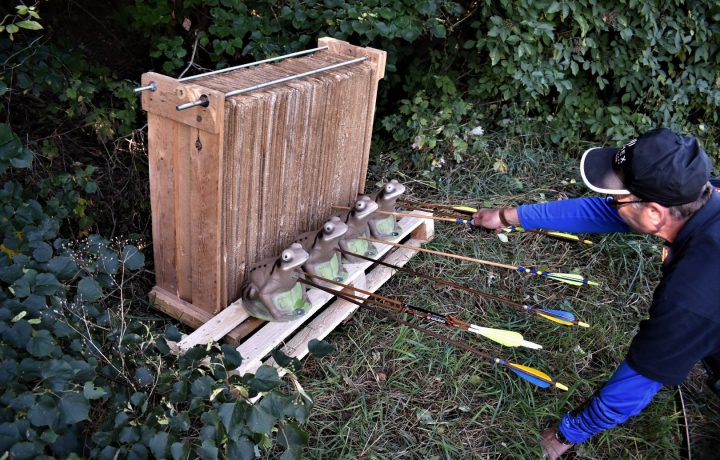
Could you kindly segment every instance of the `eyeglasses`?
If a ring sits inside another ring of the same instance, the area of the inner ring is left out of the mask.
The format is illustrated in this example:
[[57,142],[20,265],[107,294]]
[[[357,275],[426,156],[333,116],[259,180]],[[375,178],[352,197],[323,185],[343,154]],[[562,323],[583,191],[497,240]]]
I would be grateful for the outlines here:
[[607,196],[606,195],[605,200],[608,206],[612,206],[617,207],[628,204],[637,203],[646,203],[650,201],[644,200],[619,201],[617,200],[612,196]]

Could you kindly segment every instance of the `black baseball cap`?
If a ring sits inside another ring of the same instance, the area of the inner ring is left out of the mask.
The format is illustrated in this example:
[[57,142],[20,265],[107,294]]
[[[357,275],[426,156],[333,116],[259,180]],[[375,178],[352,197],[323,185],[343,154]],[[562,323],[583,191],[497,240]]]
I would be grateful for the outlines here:
[[637,139],[629,142],[620,148],[591,148],[583,154],[580,167],[583,180],[590,189],[603,194],[632,194],[643,200],[657,203],[669,207],[693,202],[699,197],[711,174],[712,165],[706,153],[699,145],[695,138],[676,134],[666,128],[657,128],[646,133]]

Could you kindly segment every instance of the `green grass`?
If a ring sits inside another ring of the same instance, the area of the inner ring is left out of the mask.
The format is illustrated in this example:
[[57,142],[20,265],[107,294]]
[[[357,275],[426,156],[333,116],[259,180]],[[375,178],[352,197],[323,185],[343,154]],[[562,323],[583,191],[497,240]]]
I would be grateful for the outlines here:
[[[537,388],[504,369],[419,332],[361,310],[328,337],[338,352],[321,360],[308,359],[300,377],[304,386],[315,398],[315,410],[308,427],[311,438],[308,459],[362,459],[541,458],[538,440],[542,430],[592,395],[605,381],[623,358],[639,321],[646,315],[652,292],[659,279],[660,240],[637,235],[591,235],[596,245],[586,247],[530,234],[509,236],[509,242],[456,225],[437,222],[434,239],[427,247],[491,260],[568,272],[576,271],[602,284],[598,287],[574,287],[546,279],[424,254],[416,255],[407,266],[415,270],[468,285],[501,296],[543,307],[569,309],[591,325],[591,329],[568,328],[520,313],[507,306],[397,273],[379,292],[475,323],[520,331],[526,339],[542,344],[545,350],[507,349],[481,338],[437,325],[422,324],[436,331],[467,342],[481,350],[541,369],[570,387],[570,392]],[[419,199],[486,205],[510,205],[584,195],[577,170],[577,159],[549,151],[537,136],[489,144],[488,157],[464,164],[437,185],[407,177],[399,177],[409,188],[408,196]],[[576,448],[568,458],[643,458],[656,459],[679,458],[681,441],[678,425],[682,418],[672,389],[663,389],[642,414]],[[720,401],[703,386],[704,371],[696,369],[683,386],[689,411],[695,458],[716,458],[720,440]],[[506,175],[492,171],[492,156],[501,150],[510,169]],[[368,183],[369,192],[388,177],[378,177]]]

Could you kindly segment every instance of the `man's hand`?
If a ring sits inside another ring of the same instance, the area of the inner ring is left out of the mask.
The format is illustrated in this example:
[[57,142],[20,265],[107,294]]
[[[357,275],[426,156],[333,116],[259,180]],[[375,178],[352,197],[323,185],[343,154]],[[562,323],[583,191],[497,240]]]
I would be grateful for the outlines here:
[[493,230],[497,231],[498,233],[503,226],[500,220],[499,215],[499,209],[485,208],[480,209],[472,215],[472,222],[475,226]]
[[549,428],[544,431],[541,436],[541,444],[545,458],[551,460],[557,460],[563,454],[572,448],[574,444],[565,444],[558,440],[556,436],[559,427],[556,425]]

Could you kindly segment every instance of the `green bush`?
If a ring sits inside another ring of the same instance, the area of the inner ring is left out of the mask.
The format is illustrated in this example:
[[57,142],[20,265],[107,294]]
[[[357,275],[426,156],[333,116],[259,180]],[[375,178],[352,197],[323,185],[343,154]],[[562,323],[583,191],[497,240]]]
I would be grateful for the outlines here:
[[431,175],[480,154],[486,143],[470,134],[479,126],[489,129],[539,130],[558,145],[568,147],[582,140],[619,143],[659,124],[699,136],[711,154],[718,157],[718,109],[720,105],[720,43],[720,5],[715,1],[675,2],[667,5],[629,0],[611,6],[589,1],[515,0],[473,2],[469,4],[431,0],[412,2],[406,0],[347,2],[343,0],[269,2],[229,0],[189,0],[173,2],[174,9],[165,0],[139,1],[125,12],[139,19],[132,24],[147,36],[164,71],[172,74],[185,66],[196,39],[195,64],[221,67],[314,46],[316,38],[324,35],[388,50],[388,74],[379,94],[378,127],[387,131],[375,138],[374,149],[394,161],[396,167],[412,167]]
[[[135,245],[94,235],[72,242],[59,236],[59,219],[83,219],[84,213],[66,206],[66,201],[50,198],[44,204],[33,197],[42,195],[7,177],[12,168],[30,168],[32,156],[6,124],[0,124],[0,157],[5,179],[0,195],[0,351],[0,450],[15,459],[64,458],[130,459],[155,458],[252,459],[278,442],[285,450],[284,458],[299,458],[308,438],[299,425],[307,420],[312,403],[295,379],[297,391],[288,393],[275,368],[262,365],[255,374],[235,375],[231,373],[243,360],[233,346],[213,344],[195,347],[178,357],[171,352],[169,341],[178,341],[181,335],[173,326],[161,334],[139,315],[145,294],[133,295],[130,280],[143,270],[144,256]],[[67,181],[63,175],[56,182],[64,185],[65,195],[87,191],[90,181]],[[277,353],[275,359],[290,369],[299,369],[299,362]],[[258,403],[250,404],[252,397],[266,395]],[[81,176],[86,179],[93,171],[83,170]]]

